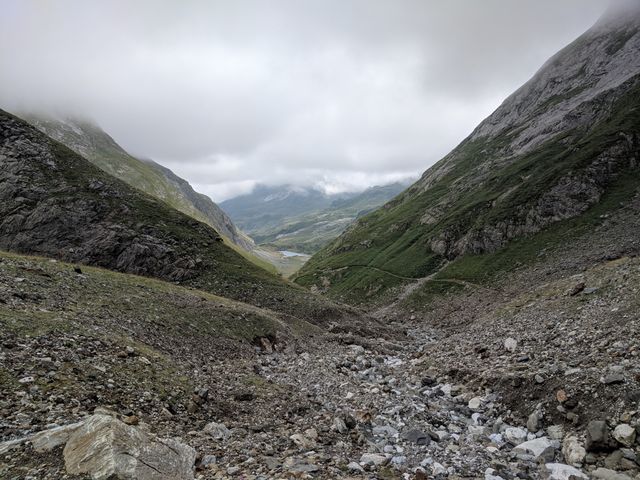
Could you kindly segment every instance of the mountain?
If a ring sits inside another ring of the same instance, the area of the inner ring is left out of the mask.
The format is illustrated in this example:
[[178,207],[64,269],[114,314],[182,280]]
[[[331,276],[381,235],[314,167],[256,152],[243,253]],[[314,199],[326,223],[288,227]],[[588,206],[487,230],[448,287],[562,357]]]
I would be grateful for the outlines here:
[[[640,145],[640,7],[637,2],[625,15],[608,13],[592,28],[549,60],[533,78],[511,96],[465,140],[447,156],[424,173],[421,179],[399,196],[376,211],[360,219],[344,234],[313,257],[297,275],[296,282],[353,303],[388,303],[397,299],[404,286],[420,281],[417,291],[438,290],[430,278],[484,281],[536,260],[537,256],[556,245],[574,241],[579,235],[626,205],[637,194],[639,183],[638,160]],[[518,241],[518,248],[509,248]]]
[[235,222],[252,235],[256,243],[284,250],[312,254],[339,235],[357,218],[380,206],[401,192],[407,186],[399,183],[389,185],[372,187],[360,193],[347,193],[330,195],[316,189],[287,186],[275,187],[258,186],[253,192],[221,203],[222,207],[226,210]]
[[50,137],[65,145],[109,174],[148,194],[165,202],[174,208],[198,220],[208,224],[238,247],[250,252],[254,246],[251,239],[237,228],[226,214],[209,198],[205,195],[195,192],[189,183],[176,175],[170,170],[150,160],[138,159],[128,153],[97,125],[90,121],[76,118],[56,118],[49,115],[29,113],[19,115]]
[[331,204],[332,200],[331,196],[318,189],[305,187],[299,187],[290,185],[276,186],[257,185],[251,193],[243,195],[221,202],[221,206],[240,227],[248,232],[277,227],[286,218],[326,208]]
[[121,272],[153,277],[195,288],[308,321],[338,322],[356,314],[310,294],[254,265],[224,243],[223,238],[210,226],[172,208],[167,204],[109,175],[65,146],[51,139],[27,123],[0,110],[0,249],[55,258],[65,261],[97,266]]

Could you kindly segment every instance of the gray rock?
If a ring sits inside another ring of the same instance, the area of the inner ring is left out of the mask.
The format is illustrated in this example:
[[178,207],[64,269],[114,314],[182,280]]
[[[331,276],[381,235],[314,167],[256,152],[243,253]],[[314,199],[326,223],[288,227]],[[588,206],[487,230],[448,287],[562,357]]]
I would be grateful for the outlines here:
[[624,474],[618,473],[612,470],[604,468],[597,468],[595,471],[591,472],[592,477],[596,479],[609,480],[632,480],[631,477]]
[[506,441],[514,445],[520,444],[527,439],[527,433],[524,429],[516,427],[507,427],[503,433],[503,436]]
[[597,420],[593,420],[588,423],[586,433],[586,451],[591,452],[608,451],[612,449],[611,444],[611,440],[608,427],[605,421]]
[[601,383],[605,384],[606,385],[611,385],[624,383],[624,375],[621,373],[617,372],[613,372],[607,374],[601,378]]
[[576,437],[572,436],[568,436],[563,442],[562,451],[565,461],[571,465],[580,467],[584,462],[586,456],[586,452],[585,448],[581,445]]
[[535,433],[542,428],[542,420],[543,416],[541,412],[535,411],[529,415],[527,422],[527,429],[531,432]]
[[545,437],[540,437],[520,444],[513,449],[517,453],[527,454],[533,456],[536,460],[541,459],[550,463],[553,459],[558,446],[556,441],[552,441]]
[[588,476],[581,471],[574,467],[567,465],[556,463],[547,463],[544,467],[543,474],[543,478],[550,480],[588,480]]
[[204,427],[203,432],[208,434],[216,440],[226,441],[230,437],[231,433],[229,429],[222,423],[210,422]]
[[160,439],[135,427],[129,426],[113,417],[106,415],[98,414],[90,417],[70,437],[64,449],[64,457],[67,473],[75,475],[88,474],[95,480],[117,479],[128,480],[192,480],[196,453],[194,449],[174,439]]
[[412,443],[419,445],[427,445],[431,442],[431,438],[428,434],[416,429],[413,429],[403,434],[403,438]]
[[631,447],[635,443],[636,437],[636,430],[631,426],[627,424],[620,424],[614,429],[613,436],[619,443],[626,447]]
[[518,345],[518,341],[515,339],[511,337],[504,339],[504,348],[509,352],[514,353],[516,350]]
[[475,411],[480,409],[483,403],[483,398],[481,397],[473,397],[468,403],[468,408]]
[[58,427],[36,433],[31,438],[32,447],[36,452],[41,453],[50,451],[59,446],[66,444],[72,434],[80,428],[83,423],[82,422]]
[[388,462],[388,458],[386,455],[371,453],[364,453],[360,459],[360,463],[366,466],[382,466]]

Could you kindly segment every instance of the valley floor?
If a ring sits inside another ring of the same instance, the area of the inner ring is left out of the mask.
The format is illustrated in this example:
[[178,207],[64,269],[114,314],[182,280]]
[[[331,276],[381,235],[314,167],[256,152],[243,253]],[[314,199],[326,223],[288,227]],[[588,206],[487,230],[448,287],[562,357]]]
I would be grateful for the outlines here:
[[430,307],[413,309],[414,297],[430,278],[401,289],[393,306],[378,310],[366,337],[349,332],[351,326],[326,323],[326,330],[236,302],[154,280],[84,267],[79,271],[60,262],[1,253],[0,257],[0,479],[72,479],[91,478],[66,474],[62,443],[36,453],[31,434],[82,420],[98,409],[161,437],[178,437],[197,452],[197,479],[424,479],[599,478],[621,480],[640,477],[638,433],[640,429],[640,266],[636,213],[608,221],[566,251],[545,252],[535,265],[510,274],[487,290],[467,281],[445,298],[431,299]]

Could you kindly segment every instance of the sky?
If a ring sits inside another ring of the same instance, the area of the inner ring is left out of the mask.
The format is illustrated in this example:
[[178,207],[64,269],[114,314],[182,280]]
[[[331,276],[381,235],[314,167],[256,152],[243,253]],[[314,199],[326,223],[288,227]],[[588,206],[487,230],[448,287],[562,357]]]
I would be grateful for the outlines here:
[[353,191],[418,176],[457,145],[514,90],[529,79],[550,56],[591,26],[612,0],[179,0],[0,0],[0,108],[12,111],[38,111],[93,119],[130,153],[162,163],[218,202],[249,191],[258,183],[315,186],[331,192]]

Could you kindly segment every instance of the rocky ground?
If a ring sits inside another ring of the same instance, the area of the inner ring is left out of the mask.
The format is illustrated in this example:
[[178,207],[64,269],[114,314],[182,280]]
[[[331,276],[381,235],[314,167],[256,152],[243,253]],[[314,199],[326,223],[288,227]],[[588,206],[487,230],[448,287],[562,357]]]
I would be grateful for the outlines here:
[[[402,301],[378,313],[386,328],[361,337],[342,325],[331,334],[311,325],[284,322],[272,314],[200,292],[147,279],[28,257],[0,254],[0,479],[69,479],[110,478],[85,474],[79,458],[96,458],[79,448],[111,431],[127,454],[139,455],[137,464],[176,468],[195,458],[195,479],[334,479],[511,479],[640,478],[639,437],[640,363],[639,308],[640,266],[635,239],[627,232],[637,224],[626,218],[606,225],[608,235],[584,238],[590,247],[568,253],[561,250],[489,288],[468,284],[423,311],[410,312]],[[128,479],[192,478],[147,469]],[[168,452],[160,439],[179,437]],[[108,463],[115,455],[101,450],[97,457]],[[622,248],[611,251],[610,239]],[[130,442],[146,445],[138,451]]]
[[[28,437],[33,433],[80,421],[95,411],[118,418],[130,429],[164,437],[180,437],[181,455],[197,458],[195,478],[214,479],[361,478],[365,479],[482,478],[493,480],[523,478],[594,478],[615,479],[640,478],[638,433],[638,343],[634,280],[640,273],[639,260],[625,258],[598,266],[582,276],[547,285],[525,302],[513,298],[513,306],[500,311],[506,321],[503,331],[482,332],[482,322],[472,331],[484,348],[413,320],[398,321],[395,326],[406,334],[401,340],[324,334],[302,341],[290,337],[274,345],[265,337],[255,346],[237,347],[233,354],[189,357],[183,350],[174,358],[174,376],[166,378],[164,360],[140,346],[126,347],[116,340],[69,332],[30,333],[22,336],[2,334],[1,370],[5,387],[0,397],[2,440],[27,439],[23,442],[0,445],[0,479],[69,479],[92,478],[73,473],[73,448]],[[538,321],[537,328],[524,333],[522,322]],[[605,321],[585,331],[595,316]],[[175,478],[150,473],[135,478]],[[56,382],[61,376],[69,380],[62,388]],[[67,445],[83,443],[73,437]],[[105,422],[99,414],[91,422]]]

